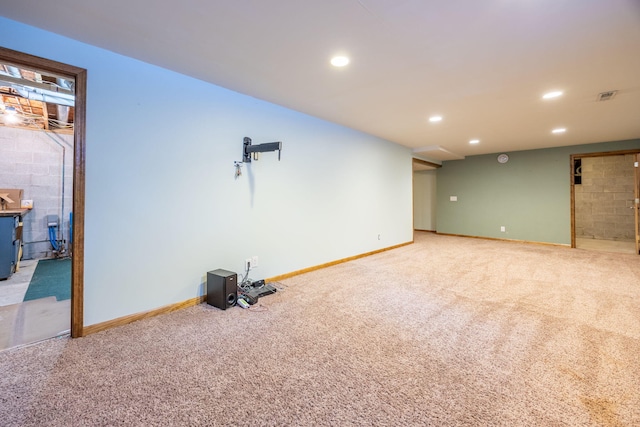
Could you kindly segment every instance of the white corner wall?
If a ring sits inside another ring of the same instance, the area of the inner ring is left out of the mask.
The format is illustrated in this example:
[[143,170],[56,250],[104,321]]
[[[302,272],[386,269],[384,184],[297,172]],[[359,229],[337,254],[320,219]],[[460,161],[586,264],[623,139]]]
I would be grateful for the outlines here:
[[413,175],[413,183],[414,187],[413,194],[413,204],[414,226],[415,230],[436,231],[436,211],[437,189],[436,184],[437,170],[427,170],[425,171],[416,171]]
[[[265,278],[412,241],[412,159],[408,148],[163,69],[0,17],[0,46],[88,69],[87,106],[84,326],[183,301],[203,294],[206,272],[219,267],[242,273],[244,258],[259,255],[259,267],[251,273],[253,278]],[[259,161],[243,166],[243,175],[235,180],[233,162],[241,159],[242,141],[246,135],[256,143],[283,141],[282,161],[278,162],[276,153],[263,153]]]

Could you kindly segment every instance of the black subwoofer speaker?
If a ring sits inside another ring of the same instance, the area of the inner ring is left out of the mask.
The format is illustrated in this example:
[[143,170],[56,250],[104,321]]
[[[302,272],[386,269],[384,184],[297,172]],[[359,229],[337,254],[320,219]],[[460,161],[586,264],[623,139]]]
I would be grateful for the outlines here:
[[233,272],[221,269],[218,269],[207,273],[207,302],[208,304],[224,310],[235,305],[237,300],[237,274]]

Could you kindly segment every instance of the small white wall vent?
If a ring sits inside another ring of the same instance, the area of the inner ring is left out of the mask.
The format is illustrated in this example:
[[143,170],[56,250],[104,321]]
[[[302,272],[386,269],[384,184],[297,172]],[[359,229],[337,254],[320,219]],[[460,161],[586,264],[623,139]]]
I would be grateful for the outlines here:
[[598,94],[597,99],[597,101],[606,101],[611,99],[616,95],[617,91],[618,90],[613,90],[615,91],[609,91],[603,92]]

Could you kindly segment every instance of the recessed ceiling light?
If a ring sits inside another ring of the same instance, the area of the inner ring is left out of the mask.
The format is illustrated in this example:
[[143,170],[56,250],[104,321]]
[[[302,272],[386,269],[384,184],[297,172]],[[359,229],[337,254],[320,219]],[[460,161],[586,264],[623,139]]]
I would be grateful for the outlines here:
[[473,139],[468,142],[471,144],[477,144],[481,141],[478,139]]
[[429,119],[430,122],[438,122],[442,121],[443,117],[441,116],[435,115],[437,116],[431,116]]
[[543,95],[543,99],[550,99],[558,97],[564,94],[563,93],[562,91],[551,91],[553,92],[549,92]]
[[330,61],[333,66],[338,67],[343,67],[349,64],[350,61],[348,57],[344,56],[335,56]]
[[552,130],[552,133],[557,134],[563,133],[566,132],[566,128],[557,128]]

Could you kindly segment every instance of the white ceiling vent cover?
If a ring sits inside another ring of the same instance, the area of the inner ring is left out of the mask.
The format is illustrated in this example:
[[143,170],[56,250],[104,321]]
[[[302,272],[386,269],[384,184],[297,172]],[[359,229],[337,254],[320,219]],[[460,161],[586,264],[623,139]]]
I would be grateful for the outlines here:
[[610,100],[616,95],[617,91],[618,90],[613,90],[615,91],[610,91],[599,93],[597,97],[597,101],[605,101]]

